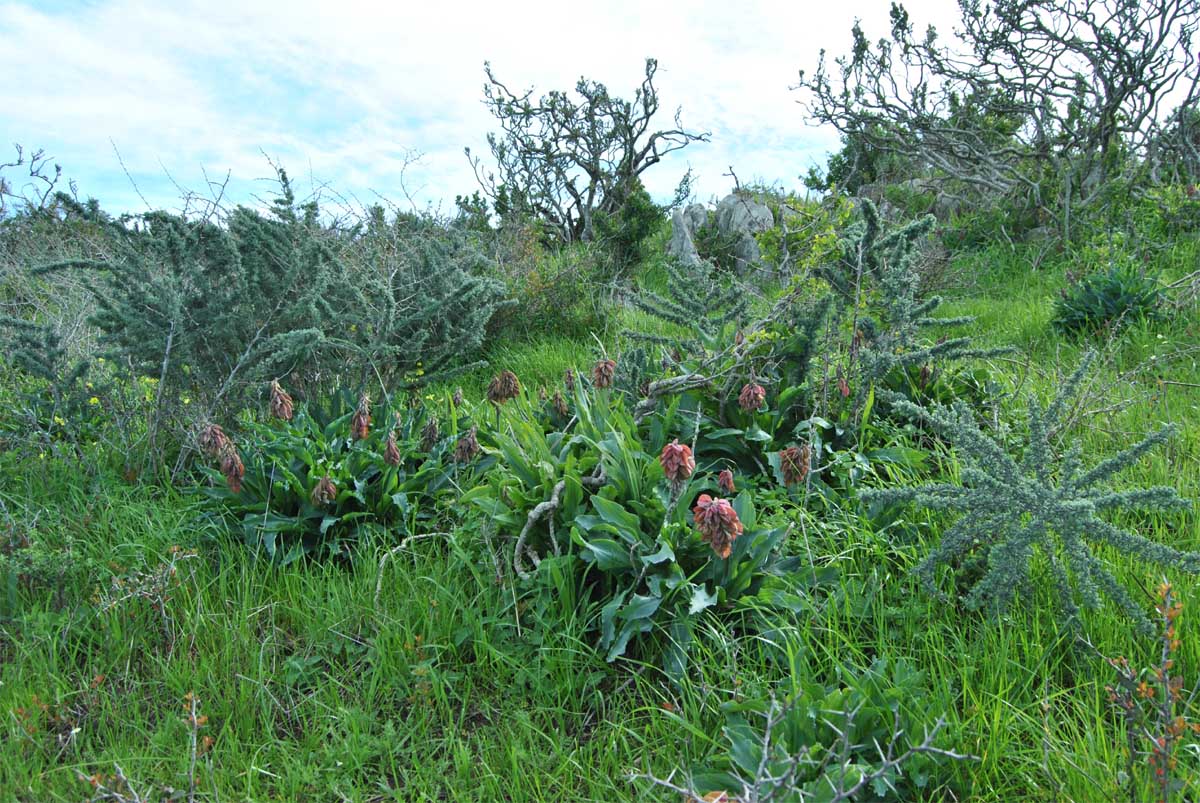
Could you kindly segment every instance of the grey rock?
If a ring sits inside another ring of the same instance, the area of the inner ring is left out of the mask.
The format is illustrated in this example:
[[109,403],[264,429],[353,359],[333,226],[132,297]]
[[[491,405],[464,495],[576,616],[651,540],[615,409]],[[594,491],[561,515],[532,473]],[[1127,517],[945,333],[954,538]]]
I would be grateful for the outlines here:
[[738,235],[734,251],[737,272],[741,273],[761,263],[761,253],[754,235],[759,232],[768,230],[774,226],[774,218],[770,207],[753,199],[742,198],[733,193],[720,200],[715,213],[717,227],[722,236]]
[[706,221],[707,213],[704,207],[698,204],[693,204],[683,209],[676,209],[672,216],[672,235],[667,247],[667,253],[683,264],[689,266],[699,264],[700,258],[694,241],[696,232]]
[[875,183],[868,183],[861,185],[857,193],[857,197],[866,199],[877,203],[883,200],[886,185],[880,182]]

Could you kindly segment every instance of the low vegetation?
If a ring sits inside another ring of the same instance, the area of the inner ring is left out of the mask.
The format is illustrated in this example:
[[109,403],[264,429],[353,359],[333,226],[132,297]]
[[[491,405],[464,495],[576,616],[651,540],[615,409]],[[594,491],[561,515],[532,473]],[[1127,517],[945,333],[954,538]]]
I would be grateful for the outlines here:
[[[593,81],[541,100],[509,92],[488,69],[495,175],[477,160],[484,192],[461,196],[453,219],[375,208],[332,216],[318,198],[298,199],[282,170],[274,206],[118,216],[49,189],[25,199],[0,191],[0,402],[0,790],[11,800],[662,800],[666,801],[1191,800],[1200,795],[1200,653],[1195,576],[1200,569],[1199,201],[1185,147],[1159,172],[1139,139],[1110,130],[1034,158],[1017,108],[978,96],[948,121],[987,124],[990,163],[1006,180],[948,210],[938,203],[967,165],[881,145],[841,111],[848,138],[815,197],[773,187],[736,188],[770,207],[776,226],[758,234],[764,270],[741,273],[711,231],[699,231],[700,265],[666,258],[669,206],[655,205],[638,179],[660,154],[703,138],[680,127],[652,133],[654,61],[632,105]],[[632,120],[647,138],[626,143],[638,159],[544,163],[533,112],[561,139],[598,120]],[[1075,169],[1104,151],[1103,187],[1065,217],[1084,186]],[[1050,165],[1063,182],[1054,195],[1031,196],[1025,177]],[[894,190],[860,193],[869,166]],[[1191,109],[1159,132],[1177,146]],[[910,126],[893,97],[881,127]],[[911,37],[904,15],[893,19],[897,43]],[[915,128],[900,143],[939,145]],[[876,73],[892,62],[856,53]],[[1044,206],[1054,227],[1030,226]]]

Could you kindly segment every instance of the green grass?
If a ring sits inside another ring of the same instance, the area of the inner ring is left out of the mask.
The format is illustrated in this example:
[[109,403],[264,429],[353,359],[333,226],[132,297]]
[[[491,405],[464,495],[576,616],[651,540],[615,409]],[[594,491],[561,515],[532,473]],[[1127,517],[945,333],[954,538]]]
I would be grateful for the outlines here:
[[[1124,748],[1103,688],[1114,676],[1103,662],[1078,649],[1056,620],[1051,589],[1042,587],[1001,618],[965,612],[926,595],[909,573],[945,521],[916,511],[908,522],[919,538],[901,546],[850,514],[782,510],[779,517],[804,522],[794,546],[841,570],[833,601],[809,616],[779,619],[771,639],[716,624],[700,639],[690,681],[677,688],[634,662],[608,666],[594,648],[593,608],[577,600],[496,582],[493,568],[473,545],[483,536],[469,517],[448,538],[424,539],[386,564],[377,606],[375,592],[384,545],[368,547],[350,564],[270,567],[198,520],[194,498],[127,484],[98,467],[48,457],[31,465],[0,454],[0,543],[8,543],[0,600],[0,799],[21,801],[80,800],[90,793],[76,774],[111,773],[117,763],[141,791],[186,785],[190,753],[183,698],[195,693],[213,743],[195,769],[200,800],[453,800],[458,801],[679,800],[677,795],[628,780],[633,771],[660,774],[701,761],[722,745],[720,705],[749,690],[804,676],[829,682],[841,665],[866,665],[876,656],[906,657],[926,672],[933,708],[947,717],[949,742],[979,760],[943,766],[928,797],[977,801],[1113,799]],[[1200,356],[1171,359],[1172,353],[1197,343],[1196,324],[1180,319],[1168,325],[1130,329],[1109,351],[1097,384],[1096,408],[1135,396],[1133,405],[1081,418],[1077,430],[1093,460],[1116,449],[1131,435],[1174,421],[1182,434],[1122,476],[1131,485],[1169,484],[1194,501],[1200,493],[1200,389]],[[1016,256],[999,251],[970,258],[994,261],[977,286],[948,300],[945,313],[977,315],[972,331],[983,344],[1015,344],[1018,354],[992,365],[1006,386],[1048,395],[1088,345],[1056,336],[1047,323],[1062,272],[1029,272]],[[491,350],[492,369],[512,368],[529,387],[557,384],[565,367],[588,367],[600,350],[596,341],[533,338]],[[1084,613],[1087,635],[1106,653],[1149,664],[1155,644],[1135,636],[1114,609]],[[162,566],[177,545],[186,550],[161,611],[139,597],[114,603],[113,578]],[[1185,604],[1179,662],[1190,686],[1200,681],[1200,596],[1192,582],[1169,571]],[[1181,548],[1200,549],[1200,519],[1192,514],[1122,517],[1122,524]],[[1111,555],[1127,585],[1148,585],[1160,572]],[[478,395],[491,370],[461,378],[463,389]]]

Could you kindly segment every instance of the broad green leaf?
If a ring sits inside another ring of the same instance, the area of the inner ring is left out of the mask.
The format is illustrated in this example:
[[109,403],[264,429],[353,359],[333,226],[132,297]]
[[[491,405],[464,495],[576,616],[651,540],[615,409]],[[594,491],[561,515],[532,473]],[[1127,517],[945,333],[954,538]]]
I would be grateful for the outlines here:
[[656,543],[659,545],[659,549],[652,554],[643,556],[640,559],[644,566],[648,566],[661,563],[667,561],[675,561],[675,554],[671,546],[660,536]]
[[694,615],[717,603],[718,597],[716,593],[709,593],[705,585],[696,585],[694,586],[689,606],[689,615]]
[[602,571],[612,571],[616,569],[631,569],[634,565],[629,553],[628,547],[610,539],[597,538],[583,542],[584,551],[581,557],[585,560],[592,562]]
[[627,620],[618,633],[606,657],[607,662],[611,662],[623,655],[628,644],[633,636],[642,633],[649,632],[652,628],[652,622],[643,619]]
[[617,502],[598,496],[594,496],[591,501],[596,510],[605,521],[617,528],[618,533],[631,541],[637,541],[641,531],[641,523],[640,519]]
[[638,595],[634,594],[630,602],[619,611],[618,616],[624,620],[644,619],[652,617],[662,602],[661,597]]

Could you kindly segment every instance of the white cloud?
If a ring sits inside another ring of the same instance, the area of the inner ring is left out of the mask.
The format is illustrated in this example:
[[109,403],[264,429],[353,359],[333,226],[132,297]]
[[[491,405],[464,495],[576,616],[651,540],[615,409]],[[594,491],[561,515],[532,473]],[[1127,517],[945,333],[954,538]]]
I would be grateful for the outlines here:
[[[870,32],[883,33],[888,6],[877,0],[833,4],[705,1],[650,4],[628,1],[586,5],[556,2],[499,3],[241,2],[112,0],[54,9],[20,4],[0,5],[0,75],[0,122],[12,140],[52,151],[82,188],[112,207],[141,208],[109,144],[113,142],[150,203],[169,206],[176,197],[163,168],[187,187],[200,187],[202,164],[211,176],[234,172],[233,197],[246,198],[256,188],[251,179],[269,173],[261,151],[279,159],[294,175],[309,175],[365,200],[373,193],[400,198],[399,171],[410,148],[426,155],[407,177],[408,188],[421,187],[420,199],[448,206],[455,195],[475,188],[462,148],[484,153],[492,121],[481,102],[485,58],[511,87],[567,88],[581,75],[602,81],[618,94],[629,94],[639,81],[645,56],[655,56],[661,64],[657,82],[666,116],[681,105],[686,126],[712,131],[713,141],[673,155],[646,175],[651,192],[668,195],[689,163],[699,172],[701,195],[724,193],[732,181],[722,176],[731,165],[743,181],[755,178],[791,185],[836,142],[829,132],[806,126],[792,85],[800,68],[813,68],[820,48],[844,52],[854,17],[862,17]],[[944,23],[953,16],[953,0],[909,4],[915,20]]]

